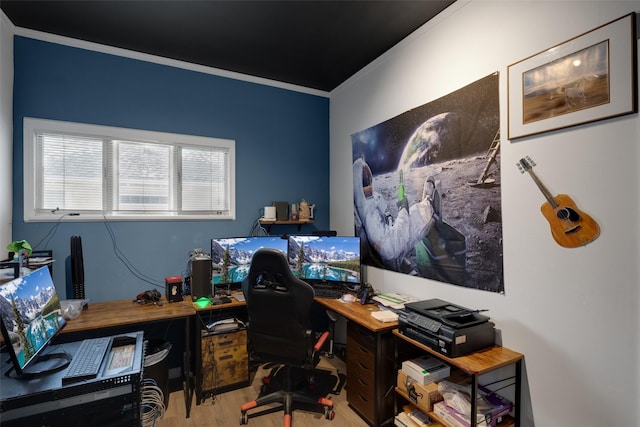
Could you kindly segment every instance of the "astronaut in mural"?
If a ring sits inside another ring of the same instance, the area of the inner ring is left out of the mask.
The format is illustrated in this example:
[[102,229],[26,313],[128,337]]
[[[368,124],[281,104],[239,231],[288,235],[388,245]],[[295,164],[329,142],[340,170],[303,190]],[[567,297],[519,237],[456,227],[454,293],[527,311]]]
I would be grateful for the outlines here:
[[379,256],[384,264],[391,267],[397,268],[403,259],[428,232],[435,222],[433,201],[435,190],[435,185],[432,178],[428,178],[424,185],[422,200],[409,206],[404,190],[402,171],[399,171],[400,183],[398,190],[398,215],[394,218],[390,215],[388,207],[381,194],[375,191],[373,184],[373,176],[370,168],[362,158],[357,158],[353,164],[354,200],[356,229],[363,233],[367,233],[364,237]]

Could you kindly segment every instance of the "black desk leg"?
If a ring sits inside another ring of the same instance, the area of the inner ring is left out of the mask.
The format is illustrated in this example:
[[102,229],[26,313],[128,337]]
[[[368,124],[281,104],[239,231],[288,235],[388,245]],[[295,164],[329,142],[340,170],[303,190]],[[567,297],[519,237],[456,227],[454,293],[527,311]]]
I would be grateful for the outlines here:
[[515,427],[521,427],[521,417],[522,403],[521,399],[522,385],[521,386],[522,374],[521,370],[522,368],[522,358],[516,362],[516,368],[515,403],[516,404],[515,411],[515,416],[516,420]]
[[477,411],[478,389],[478,375],[472,373],[471,398],[471,406],[470,427],[477,427],[477,414],[476,416]]
[[191,315],[185,319],[185,347],[183,355],[183,369],[184,381],[183,385],[185,404],[186,418],[190,418],[190,412],[193,395],[193,390],[192,381],[193,377],[191,359],[191,337],[190,339],[191,331]]

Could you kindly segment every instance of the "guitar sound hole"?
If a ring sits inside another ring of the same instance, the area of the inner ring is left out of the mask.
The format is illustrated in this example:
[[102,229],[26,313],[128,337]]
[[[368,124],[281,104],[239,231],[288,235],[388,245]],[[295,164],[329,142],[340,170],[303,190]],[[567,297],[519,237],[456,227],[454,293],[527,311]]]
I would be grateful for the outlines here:
[[566,208],[559,209],[557,212],[557,217],[561,220],[569,220],[575,222],[580,220],[580,215],[576,211],[571,208],[565,207]]

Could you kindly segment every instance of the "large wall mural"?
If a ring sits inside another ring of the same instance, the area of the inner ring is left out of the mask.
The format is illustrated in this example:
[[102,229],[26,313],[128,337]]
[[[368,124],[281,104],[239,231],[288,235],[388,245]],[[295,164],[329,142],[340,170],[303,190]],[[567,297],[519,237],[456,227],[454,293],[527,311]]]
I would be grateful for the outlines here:
[[368,265],[467,287],[503,293],[504,289],[499,150],[500,150],[498,73],[496,72],[443,97],[352,135],[355,232],[363,241],[363,260]]

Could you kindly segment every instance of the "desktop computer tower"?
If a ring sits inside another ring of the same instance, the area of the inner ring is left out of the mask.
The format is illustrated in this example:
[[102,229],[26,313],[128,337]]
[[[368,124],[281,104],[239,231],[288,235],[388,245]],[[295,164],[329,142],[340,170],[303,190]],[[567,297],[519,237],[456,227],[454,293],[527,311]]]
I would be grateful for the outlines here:
[[196,256],[190,260],[191,272],[190,280],[191,294],[192,298],[194,301],[201,297],[209,297],[213,296],[212,287],[212,262],[210,257],[206,255],[202,256]]

